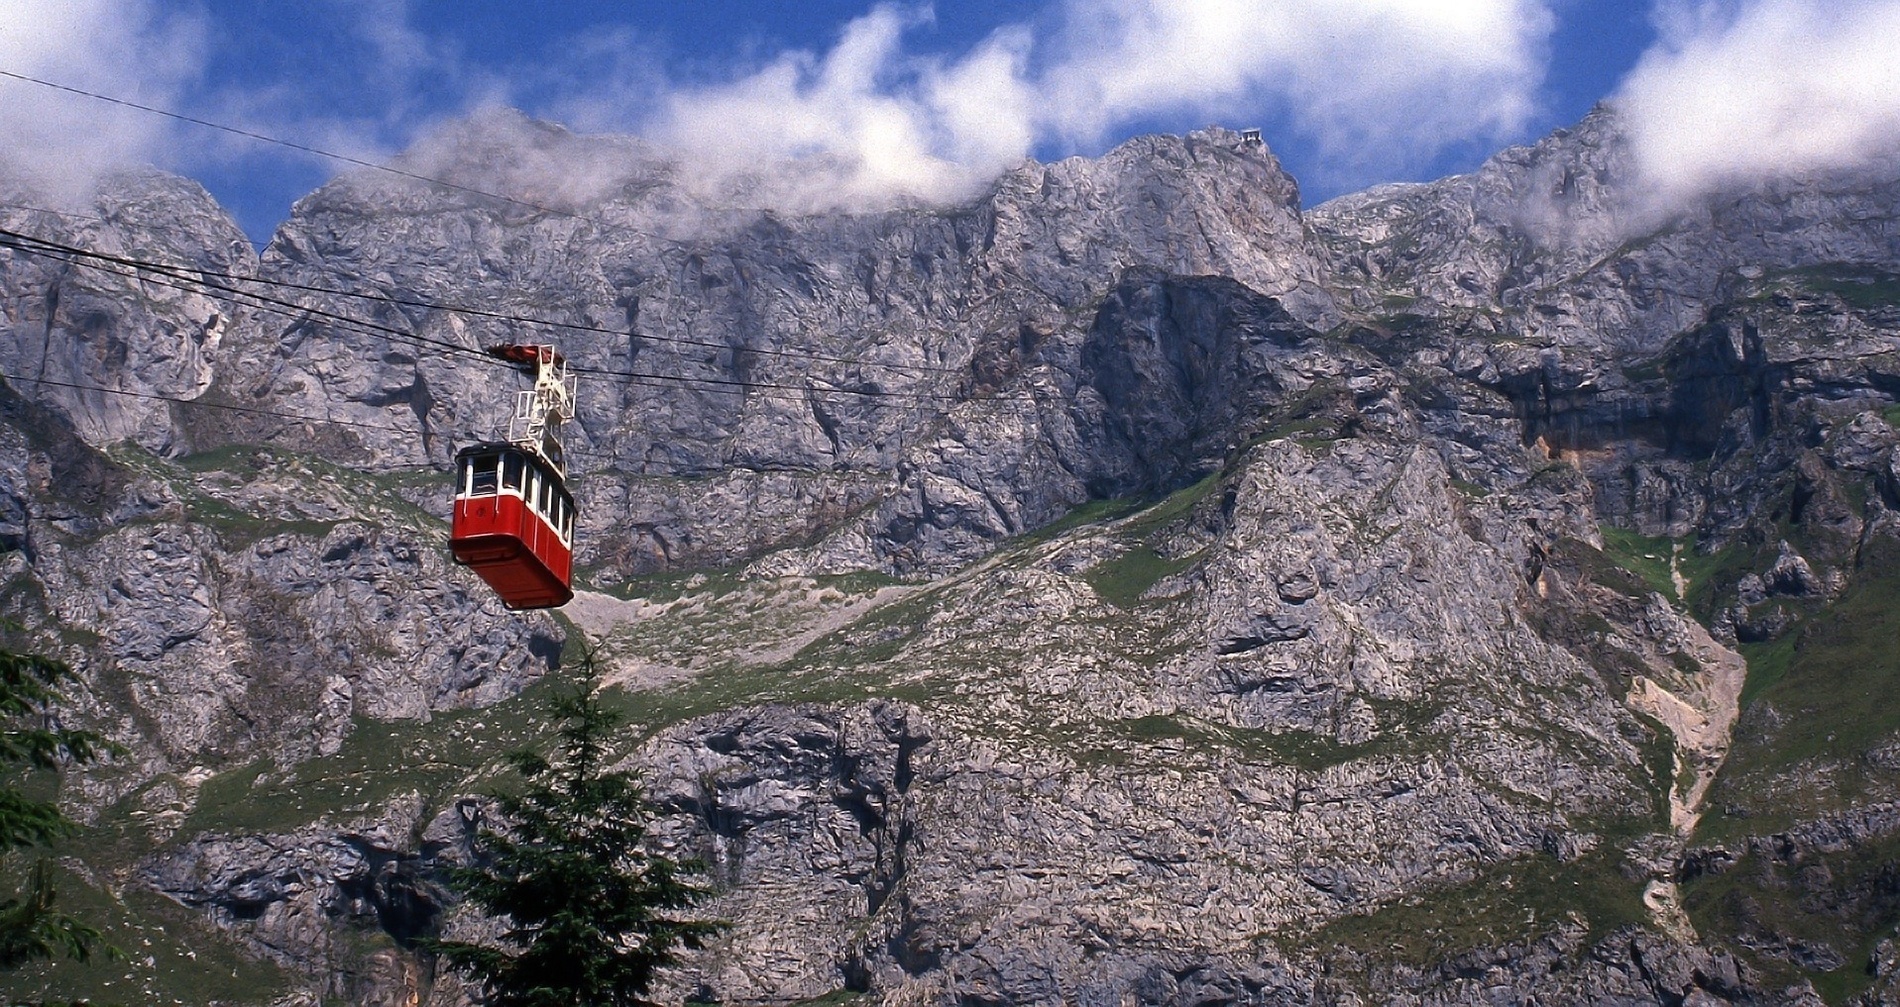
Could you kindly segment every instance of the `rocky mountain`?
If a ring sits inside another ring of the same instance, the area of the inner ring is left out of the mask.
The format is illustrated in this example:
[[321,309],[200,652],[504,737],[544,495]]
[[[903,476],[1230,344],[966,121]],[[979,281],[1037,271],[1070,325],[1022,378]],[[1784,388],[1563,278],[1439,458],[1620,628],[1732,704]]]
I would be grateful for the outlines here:
[[[260,254],[198,185],[154,172],[116,178],[85,217],[6,208],[0,228],[115,258],[83,258],[8,238],[0,252],[0,566],[10,646],[62,655],[84,678],[64,715],[117,738],[128,754],[60,781],[90,831],[63,856],[69,897],[106,922],[126,961],[8,978],[7,993],[221,1004],[463,1004],[468,993],[413,945],[424,934],[481,930],[441,882],[465,851],[502,752],[542,736],[541,683],[586,639],[609,657],[612,701],[629,715],[622,751],[660,806],[654,841],[709,863],[728,934],[672,977],[671,997],[732,1003],[1878,1004],[1900,997],[1900,714],[1893,649],[1900,588],[1900,176],[1812,177],[1671,208],[1645,202],[1609,110],[1455,179],[1375,189],[1308,209],[1267,148],[1224,130],[1134,140],[1098,159],[1022,165],[971,205],[794,218],[702,196],[658,150],[498,114],[474,120],[409,156],[449,185],[349,175],[308,196]],[[557,614],[509,614],[444,552],[448,458],[506,425],[513,380],[471,349],[499,341],[557,341],[580,374],[579,418],[567,441],[581,516],[578,599]]]

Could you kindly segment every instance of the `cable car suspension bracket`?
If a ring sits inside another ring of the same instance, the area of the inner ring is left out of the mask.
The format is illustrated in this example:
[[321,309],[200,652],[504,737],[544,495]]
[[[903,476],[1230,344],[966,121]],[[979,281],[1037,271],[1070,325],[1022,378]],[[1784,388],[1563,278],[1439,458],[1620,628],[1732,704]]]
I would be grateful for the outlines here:
[[568,373],[565,359],[552,345],[502,344],[485,348],[487,353],[509,363],[535,379],[532,389],[519,391],[509,431],[509,441],[541,457],[564,479],[566,475],[563,450],[558,436],[559,426],[573,419],[577,379]]

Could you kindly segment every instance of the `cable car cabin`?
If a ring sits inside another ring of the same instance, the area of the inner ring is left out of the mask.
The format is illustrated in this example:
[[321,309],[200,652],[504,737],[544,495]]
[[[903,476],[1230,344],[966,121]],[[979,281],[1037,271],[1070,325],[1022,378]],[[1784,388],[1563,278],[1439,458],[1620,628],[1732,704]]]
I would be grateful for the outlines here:
[[493,588],[510,610],[558,607],[574,597],[570,584],[575,506],[561,476],[544,459],[512,443],[482,443],[464,449],[457,454],[457,485],[449,546],[456,562],[471,568]]

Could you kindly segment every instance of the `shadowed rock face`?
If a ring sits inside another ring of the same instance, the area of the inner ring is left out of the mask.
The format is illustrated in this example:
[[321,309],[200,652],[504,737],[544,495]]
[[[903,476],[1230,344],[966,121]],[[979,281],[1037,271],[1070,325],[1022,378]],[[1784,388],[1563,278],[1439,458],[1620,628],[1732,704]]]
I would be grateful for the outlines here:
[[125,178],[100,197],[110,220],[59,237],[208,272],[300,283],[304,290],[181,292],[17,254],[0,261],[0,362],[8,374],[191,400],[185,404],[21,381],[0,392],[0,611],[83,672],[71,714],[127,744],[125,760],[66,780],[74,806],[102,823],[97,884],[183,904],[241,953],[282,967],[289,989],[365,1003],[466,1003],[468,993],[413,949],[418,935],[495,933],[446,896],[500,752],[544,729],[525,690],[558,662],[564,630],[552,616],[508,614],[442,552],[446,459],[506,426],[510,390],[482,358],[433,346],[553,339],[582,371],[579,416],[568,440],[582,516],[579,560],[588,616],[632,719],[622,755],[649,780],[656,846],[704,858],[732,932],[669,979],[669,995],[780,1003],[860,989],[893,1003],[1792,1003],[1872,961],[1870,1004],[1891,984],[1892,880],[1869,868],[1894,841],[1895,727],[1862,717],[1839,748],[1817,741],[1803,676],[1888,666],[1852,632],[1878,622],[1900,521],[1900,235],[1891,180],[1824,178],[1666,212],[1639,204],[1608,112],[1462,177],[1368,191],[1307,211],[1271,154],[1224,131],[1134,140],[1099,159],[1022,166],[969,206],[795,218],[699,203],[652,150],[491,117],[468,127],[442,171],[471,183],[522,137],[592,168],[549,214],[376,178],[344,178],[307,197],[260,257],[197,186],[156,174]]
[[1092,497],[1107,498],[1164,492],[1187,485],[1219,470],[1240,444],[1248,440],[1268,407],[1311,385],[1311,373],[1275,373],[1275,366],[1317,333],[1288,314],[1278,301],[1251,296],[1247,288],[1224,278],[1175,279],[1151,272],[1131,272],[1103,301],[1079,356],[1087,384],[1102,400],[1103,420],[1091,434],[1087,461],[1114,466],[1089,482]]

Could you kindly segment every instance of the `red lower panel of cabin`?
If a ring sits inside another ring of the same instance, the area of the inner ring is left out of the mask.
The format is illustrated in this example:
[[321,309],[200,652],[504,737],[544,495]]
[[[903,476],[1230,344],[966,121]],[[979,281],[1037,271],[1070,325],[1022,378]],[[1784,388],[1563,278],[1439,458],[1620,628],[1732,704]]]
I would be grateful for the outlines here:
[[571,600],[571,551],[544,521],[525,506],[519,497],[504,495],[456,499],[450,546],[455,561],[472,569],[488,583],[511,609],[558,607]]

